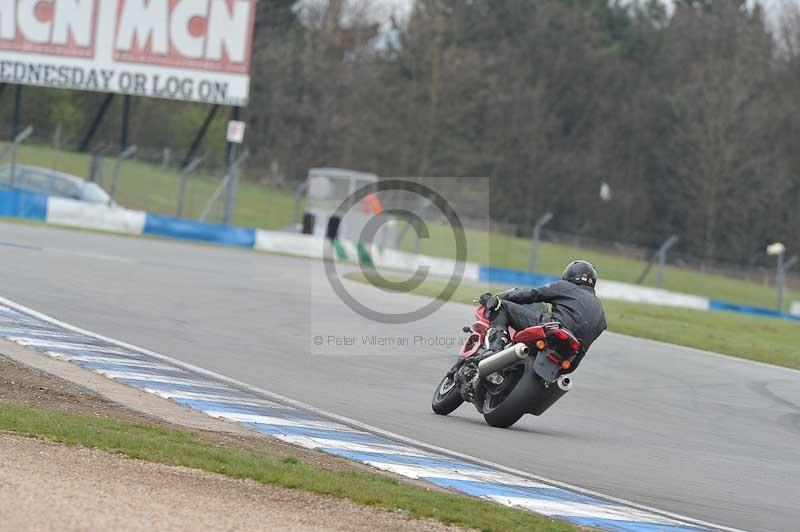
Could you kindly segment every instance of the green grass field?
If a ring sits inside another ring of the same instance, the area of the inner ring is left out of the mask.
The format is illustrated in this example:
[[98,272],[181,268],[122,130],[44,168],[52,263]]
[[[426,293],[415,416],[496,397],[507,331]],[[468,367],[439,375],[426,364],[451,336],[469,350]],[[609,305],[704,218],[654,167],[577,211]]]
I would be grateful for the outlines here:
[[[668,266],[665,271],[665,289],[748,305],[775,308],[776,298],[774,286]],[[537,271],[541,273],[560,276],[567,262],[580,258],[588,260],[595,265],[601,278],[625,282],[635,283],[645,266],[645,262],[624,256],[560,244],[542,242],[538,250]],[[503,234],[467,229],[468,257],[470,261],[518,270],[527,271],[531,241]],[[455,257],[455,242],[450,227],[430,224],[430,239],[420,239],[420,253],[434,256]],[[800,300],[800,291],[791,290],[786,293],[784,310],[788,310],[791,299]],[[655,267],[642,284],[646,286],[656,286]],[[402,246],[409,252],[412,248],[412,237],[407,237]]]
[[[180,180],[179,172],[173,169],[164,169],[156,165],[134,160],[122,163],[116,200],[125,207],[163,214],[174,215],[177,209]],[[290,223],[294,194],[269,188],[244,179],[240,184],[233,220],[234,225],[271,229],[282,228]],[[88,176],[91,157],[87,154],[57,150],[46,147],[31,144],[20,146],[19,163],[45,167],[82,177]],[[222,175],[206,175],[199,173],[190,176],[184,211],[184,217],[197,219],[221,181]],[[106,159],[103,166],[104,188],[109,189],[114,165],[113,160]],[[0,151],[8,144],[0,142]]]
[[[637,337],[665,342],[796,369],[800,369],[800,325],[794,322],[765,318],[755,318],[732,313],[691,310],[607,300],[603,302],[610,331]],[[502,287],[460,285],[455,292],[451,300],[469,304],[482,292],[499,291]],[[412,293],[436,298],[446,286],[444,282],[426,281]],[[358,282],[368,282],[363,274],[353,273],[345,277]],[[370,280],[374,285],[386,287],[377,277]]]
[[292,456],[279,457],[252,450],[223,447],[210,440],[185,431],[110,419],[68,413],[35,407],[5,404],[0,406],[0,431],[8,431],[72,445],[90,447],[162,464],[194,468],[235,478],[249,478],[265,484],[272,484],[351,500],[359,504],[408,513],[411,518],[431,518],[449,524],[487,531],[524,531],[563,532],[579,530],[571,525],[544,518],[529,512],[508,508],[489,502],[404,484],[392,478],[349,470],[334,471],[317,467]]
[[[163,170],[160,166],[132,160],[123,164],[119,186],[118,203],[130,208],[171,215],[176,212],[180,175],[174,170]],[[665,289],[743,304],[773,308],[775,304],[775,291],[773,286],[668,266],[665,277]],[[291,192],[275,190],[244,179],[241,183],[233,222],[238,226],[277,229],[290,224],[294,196]],[[645,266],[644,262],[619,255],[558,244],[541,243],[537,270],[546,274],[560,274],[566,263],[577,258],[586,258],[596,265],[602,278],[634,283]],[[508,235],[477,230],[467,230],[468,259],[474,262],[527,271],[530,241]],[[57,150],[32,144],[21,146],[20,162],[47,167],[81,176],[87,175],[90,159],[89,155]],[[185,214],[189,218],[197,218],[219,183],[221,176],[197,175],[191,176]],[[430,238],[421,240],[421,252],[432,256],[455,257],[455,245],[450,229],[444,225],[429,224]],[[790,289],[785,298],[787,310],[792,300],[800,300],[800,291]],[[107,160],[103,170],[107,188],[113,169],[113,161]],[[655,272],[651,272],[644,285],[655,286]],[[403,244],[409,250],[412,245],[410,236]],[[252,179],[258,171],[250,169]],[[7,144],[0,142],[0,149]]]

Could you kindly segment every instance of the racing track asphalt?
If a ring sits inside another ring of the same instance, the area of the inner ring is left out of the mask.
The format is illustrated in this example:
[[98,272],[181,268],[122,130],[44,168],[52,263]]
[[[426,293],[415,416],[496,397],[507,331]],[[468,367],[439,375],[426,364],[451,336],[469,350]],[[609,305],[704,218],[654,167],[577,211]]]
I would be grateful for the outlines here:
[[[449,303],[428,319],[404,327],[374,323],[354,314],[341,303],[322,278],[320,262],[240,250],[146,239],[128,238],[34,226],[0,223],[0,295],[78,326],[147,348],[274,392],[418,440],[603,493],[723,525],[756,531],[797,531],[800,516],[800,373],[609,333],[600,338],[575,377],[576,388],[541,418],[527,416],[510,431],[488,427],[469,404],[445,419],[430,412],[431,392],[452,360],[452,350],[445,347],[363,347],[361,335],[409,338],[413,335],[459,338],[474,309]],[[357,299],[386,311],[416,309],[427,301],[413,296],[391,294],[363,285],[345,284]],[[355,337],[355,347],[312,346],[315,335]]]

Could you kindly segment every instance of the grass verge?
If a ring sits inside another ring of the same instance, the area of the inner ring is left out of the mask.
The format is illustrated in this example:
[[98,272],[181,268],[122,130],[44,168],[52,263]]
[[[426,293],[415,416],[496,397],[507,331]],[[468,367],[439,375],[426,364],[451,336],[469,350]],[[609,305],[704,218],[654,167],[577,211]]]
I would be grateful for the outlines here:
[[[800,370],[800,324],[789,321],[745,316],[726,312],[692,310],[607,300],[603,302],[610,330],[618,333],[680,345]],[[469,304],[482,292],[497,291],[508,287],[461,285],[455,291],[452,300]],[[412,293],[437,298],[446,287],[446,283],[426,280]],[[364,283],[368,282],[363,273],[346,274],[348,279]],[[390,288],[377,277],[368,281],[384,289]]]
[[[119,204],[129,208],[169,215],[176,215],[180,185],[180,173],[174,169],[135,160],[122,163],[116,197]],[[272,229],[284,227],[290,223],[294,197],[292,193],[278,190],[244,179],[240,184],[232,223],[239,226]],[[19,163],[49,168],[81,177],[87,177],[91,159],[89,154],[53,149],[42,145],[24,144],[19,149]],[[222,175],[197,173],[189,176],[184,212],[185,217],[197,219],[221,181]],[[104,159],[102,170],[105,188],[108,189],[113,171],[114,161],[111,157]],[[219,221],[220,212],[215,211],[209,221]],[[0,151],[8,144],[0,142]]]
[[[671,266],[665,268],[664,289],[748,305],[775,308],[775,289],[772,277],[750,281]],[[560,276],[566,263],[576,259],[589,260],[596,266],[602,278],[631,283],[635,283],[646,265],[643,261],[611,252],[604,252],[572,245],[541,242],[538,249],[537,272],[545,274]],[[528,271],[530,248],[530,240],[499,233],[480,230],[466,229],[468,261],[524,271]],[[429,224],[430,238],[420,240],[420,252],[427,255],[451,258],[456,256],[455,241],[448,226]],[[788,289],[783,310],[788,310],[791,300],[800,300],[800,291]],[[656,268],[653,268],[642,284],[648,286],[656,286]],[[409,236],[402,244],[406,251],[411,251],[413,238]]]
[[432,518],[444,523],[490,531],[520,531],[565,532],[579,530],[568,524],[551,520],[531,513],[457,495],[432,491],[402,483],[389,477],[352,471],[330,471],[309,465],[294,457],[278,457],[251,450],[222,447],[197,435],[185,431],[118,420],[68,413],[36,407],[0,404],[0,429],[72,445],[91,447],[140,459],[169,465],[189,467],[236,478],[248,478],[264,483],[352,500],[357,503],[389,510],[400,510],[415,518]]

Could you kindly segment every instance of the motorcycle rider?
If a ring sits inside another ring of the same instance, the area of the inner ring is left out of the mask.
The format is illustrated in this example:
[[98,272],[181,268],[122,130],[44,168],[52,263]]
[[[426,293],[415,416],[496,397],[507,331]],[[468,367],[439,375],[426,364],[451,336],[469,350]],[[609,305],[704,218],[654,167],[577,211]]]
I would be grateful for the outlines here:
[[[598,275],[592,264],[583,260],[576,260],[567,265],[562,276],[562,280],[532,289],[512,289],[493,296],[489,293],[481,295],[480,302],[486,308],[485,315],[490,319],[491,327],[487,334],[487,352],[481,358],[500,351],[510,343],[508,332],[509,325],[518,331],[540,323],[557,322],[574,334],[581,344],[585,355],[591,345],[607,327],[603,305],[594,293]],[[551,303],[552,312],[538,312],[524,306],[532,303]],[[580,361],[576,359],[572,369],[574,371]]]

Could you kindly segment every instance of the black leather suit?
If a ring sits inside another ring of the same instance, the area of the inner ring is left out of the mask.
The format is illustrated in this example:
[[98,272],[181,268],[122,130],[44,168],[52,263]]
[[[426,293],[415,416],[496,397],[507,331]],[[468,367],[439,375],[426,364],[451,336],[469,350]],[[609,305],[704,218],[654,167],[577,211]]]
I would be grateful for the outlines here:
[[[551,321],[556,321],[573,333],[581,343],[585,352],[607,327],[603,306],[597,297],[593,287],[585,285],[578,285],[562,280],[532,289],[518,289],[502,294],[503,304],[491,321],[491,327],[499,329],[507,329],[509,325],[518,331],[536,324]],[[553,310],[549,313],[537,312],[523,305],[533,303],[550,303]]]

